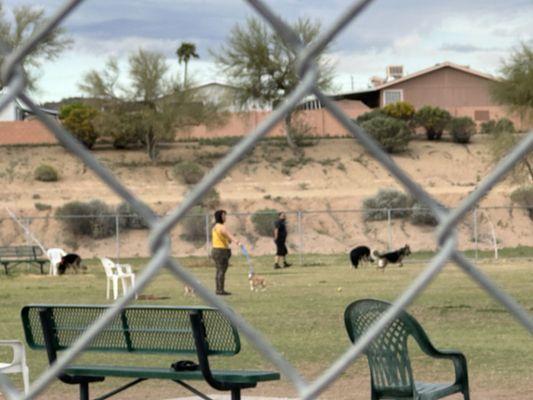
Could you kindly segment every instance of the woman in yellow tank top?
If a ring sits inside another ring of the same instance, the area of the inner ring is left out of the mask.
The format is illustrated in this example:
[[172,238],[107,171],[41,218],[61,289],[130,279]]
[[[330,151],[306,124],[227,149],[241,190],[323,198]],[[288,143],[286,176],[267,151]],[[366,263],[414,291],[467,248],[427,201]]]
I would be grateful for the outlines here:
[[229,259],[231,255],[230,243],[234,242],[240,247],[240,242],[231,234],[224,224],[226,220],[226,210],[217,210],[214,215],[215,223],[212,229],[212,257],[216,266],[216,295],[229,295],[230,293],[224,290],[225,280],[225,274],[229,266]]

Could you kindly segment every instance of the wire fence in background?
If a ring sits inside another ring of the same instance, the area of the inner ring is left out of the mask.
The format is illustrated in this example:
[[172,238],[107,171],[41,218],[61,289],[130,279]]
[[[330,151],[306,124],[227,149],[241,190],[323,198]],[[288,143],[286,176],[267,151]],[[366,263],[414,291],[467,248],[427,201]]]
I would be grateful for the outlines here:
[[[364,245],[382,251],[394,250],[408,243],[413,252],[418,252],[417,261],[428,261],[437,249],[432,232],[438,221],[428,208],[393,208],[387,209],[361,209],[297,211],[287,211],[288,245],[291,255],[302,265],[308,264],[307,258],[311,255],[315,260],[317,255],[347,254],[354,246]],[[149,225],[137,215],[119,213],[106,215],[38,216],[25,216],[17,220],[7,217],[0,217],[0,246],[31,245],[42,244],[45,248],[60,247],[69,252],[79,253],[83,258],[110,257],[117,259],[126,258],[145,258],[150,256],[148,248],[139,247],[138,243],[147,243],[149,239]],[[476,207],[463,217],[457,226],[458,238],[458,249],[468,253],[468,258],[476,260],[489,257],[497,260],[503,248],[507,257],[519,258],[533,253],[533,240],[529,207],[508,206],[504,207]],[[273,238],[274,224],[278,213],[261,212],[253,213],[229,213],[228,225],[254,255],[268,255],[274,252]],[[180,249],[171,253],[175,256],[209,256],[211,251],[210,237],[213,220],[211,213],[187,214],[170,233],[174,249]]]
[[[137,287],[118,300],[93,326],[82,334],[69,350],[63,353],[54,364],[35,380],[26,396],[15,389],[5,375],[0,374],[0,390],[10,399],[33,398],[44,390],[61,372],[120,311],[134,299],[134,293],[142,290],[162,268],[168,267],[178,279],[195,289],[196,293],[209,304],[219,309],[255,347],[266,358],[293,384],[302,399],[315,398],[340,376],[382,329],[417,297],[439,273],[448,261],[453,261],[500,303],[527,329],[533,333],[533,319],[521,305],[499,288],[458,250],[460,223],[470,211],[513,166],[533,148],[533,133],[529,133],[501,163],[481,181],[476,189],[454,209],[448,210],[407,175],[379,146],[375,141],[356,125],[326,96],[317,88],[318,70],[313,61],[347,25],[355,19],[372,1],[360,0],[348,5],[335,23],[325,29],[318,39],[305,48],[294,32],[265,4],[258,0],[247,1],[293,49],[299,61],[298,73],[301,78],[300,84],[273,113],[235,146],[202,180],[172,212],[160,218],[145,204],[137,198],[87,150],[55,121],[41,111],[25,92],[26,84],[22,66],[23,60],[39,43],[48,34],[64,20],[83,0],[70,0],[54,13],[50,20],[36,31],[30,40],[8,54],[2,68],[2,79],[7,89],[0,99],[0,110],[17,97],[27,105],[63,146],[79,158],[106,184],[148,222],[150,229],[146,240],[152,254],[149,262],[138,277]],[[171,245],[171,233],[203,195],[226,175],[248,151],[293,109],[303,98],[312,92],[325,107],[405,188],[411,195],[431,210],[439,223],[432,231],[435,235],[435,246],[438,250],[425,269],[395,301],[387,312],[367,332],[363,337],[313,381],[308,381],[261,334],[226,303],[200,284],[172,255],[181,249]]]

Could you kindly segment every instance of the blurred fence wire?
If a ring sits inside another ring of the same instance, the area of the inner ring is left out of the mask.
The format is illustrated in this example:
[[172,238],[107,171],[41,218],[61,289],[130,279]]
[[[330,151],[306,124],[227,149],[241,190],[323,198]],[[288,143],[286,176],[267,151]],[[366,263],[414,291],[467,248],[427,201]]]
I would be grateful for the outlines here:
[[[340,376],[384,327],[415,299],[439,273],[450,259],[498,301],[528,330],[533,333],[533,319],[521,305],[499,288],[470,260],[463,255],[458,246],[460,242],[458,229],[461,222],[479,200],[533,148],[533,133],[529,133],[479,184],[476,189],[454,209],[447,209],[407,175],[379,146],[372,138],[350,120],[335,103],[317,88],[318,73],[314,60],[345,27],[356,20],[358,15],[373,1],[360,0],[348,5],[337,20],[306,48],[300,41],[297,35],[277,16],[277,12],[258,0],[246,1],[291,46],[299,61],[298,73],[301,78],[300,84],[273,112],[270,116],[245,137],[216,165],[172,212],[160,218],[145,204],[137,198],[106,168],[87,150],[53,119],[42,112],[25,90],[26,84],[22,64],[26,56],[84,0],[70,0],[57,10],[47,22],[37,30],[28,41],[8,54],[2,67],[2,79],[6,88],[0,100],[0,110],[16,98],[20,99],[56,137],[61,144],[80,159],[111,189],[148,223],[150,230],[146,238],[152,254],[149,262],[138,277],[137,287],[118,300],[91,328],[84,332],[70,349],[62,354],[55,363],[33,382],[27,396],[17,391],[5,375],[0,373],[0,389],[9,399],[33,398],[44,390],[61,372],[120,311],[134,299],[134,293],[142,290],[165,266],[177,277],[190,287],[209,304],[220,309],[267,360],[274,364],[287,379],[291,381],[302,399],[315,398]],[[439,223],[434,229],[437,252],[424,270],[396,300],[386,314],[370,328],[366,335],[315,379],[310,382],[266,340],[263,335],[246,321],[226,303],[200,284],[172,255],[173,249],[170,238],[171,231],[186,218],[188,212],[206,192],[224,177],[250,149],[308,94],[313,94],[370,154],[396,178],[413,197],[430,209]]]

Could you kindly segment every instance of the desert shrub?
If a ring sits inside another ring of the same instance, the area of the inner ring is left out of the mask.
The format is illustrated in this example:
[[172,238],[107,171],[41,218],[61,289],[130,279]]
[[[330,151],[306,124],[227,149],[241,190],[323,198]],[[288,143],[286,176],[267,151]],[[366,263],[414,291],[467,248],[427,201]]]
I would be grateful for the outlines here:
[[297,114],[296,113],[293,117],[290,128],[290,134],[294,142],[297,147],[310,147],[314,146],[318,144],[320,139],[316,136],[316,132],[313,126],[311,125]]
[[44,182],[54,182],[58,180],[58,174],[55,168],[49,165],[43,164],[41,164],[36,168],[34,172],[34,176],[35,180],[41,181]]
[[511,199],[513,202],[525,207],[529,213],[529,217],[533,220],[533,185],[527,185],[514,190],[511,194]]
[[93,200],[87,203],[77,201],[67,203],[56,210],[56,216],[62,220],[65,230],[75,235],[82,235],[97,239],[109,237],[115,235],[115,220],[111,207],[99,200]]
[[117,213],[119,217],[119,225],[121,229],[149,229],[149,224],[129,203],[125,202],[120,204],[117,208]]
[[489,134],[495,131],[496,121],[491,119],[480,124],[480,133],[483,134]]
[[34,203],[35,208],[39,211],[44,211],[51,210],[52,208],[52,206],[48,204],[37,202],[38,203]]
[[198,143],[201,145],[218,146],[233,146],[239,142],[242,138],[243,137],[217,137],[213,138],[204,138],[198,139]]
[[363,216],[366,221],[388,220],[388,209],[391,209],[391,218],[403,218],[409,216],[412,203],[412,198],[401,191],[393,189],[381,189],[375,197],[368,198],[363,201]]
[[453,141],[457,143],[469,143],[471,136],[476,133],[476,125],[474,121],[469,117],[462,117],[452,118],[448,124],[448,128],[452,137]]
[[194,206],[183,219],[181,223],[183,228],[183,232],[181,236],[184,240],[195,243],[202,242],[206,240],[206,221],[205,217],[206,213],[204,208],[201,206]]
[[483,122],[480,126],[480,133],[486,134],[497,133],[517,133],[513,122],[509,119],[504,117],[498,120],[490,120]]
[[389,104],[383,107],[383,112],[388,116],[406,121],[410,121],[415,115],[415,110],[414,106],[407,102],[401,101]]
[[424,106],[417,111],[414,118],[417,125],[422,127],[426,130],[426,135],[429,140],[437,140],[441,138],[443,133],[451,118],[451,116],[449,112],[438,107]]
[[73,103],[61,107],[59,114],[59,118],[64,127],[74,136],[89,149],[93,147],[98,137],[98,135],[94,128],[93,121],[98,114],[97,110],[82,103]]
[[417,202],[412,206],[410,220],[414,225],[423,225],[434,226],[438,225],[438,220],[432,211],[425,205],[421,203]]
[[376,117],[361,124],[361,127],[378,141],[385,150],[390,153],[396,153],[406,150],[412,137],[410,129],[404,121],[395,118],[387,117]]
[[220,204],[220,195],[218,191],[214,188],[210,188],[203,197],[200,202],[201,205],[208,209],[213,209],[217,208]]
[[506,119],[505,117],[498,120],[495,125],[494,128],[493,132],[504,133],[516,133],[516,130],[513,122],[507,118]]
[[201,167],[197,164],[193,162],[189,161],[183,161],[176,164],[173,169],[174,176],[182,181],[187,184],[196,184],[201,180],[203,176],[203,172]]
[[137,146],[141,144],[144,138],[143,136],[146,131],[146,120],[140,112],[135,113],[128,110],[121,112],[120,108],[113,108],[107,112],[101,113],[94,119],[93,124],[101,136],[108,137],[111,141],[114,148],[119,149],[123,149],[130,146]]
[[388,115],[381,109],[377,108],[363,114],[359,116],[353,121],[357,123],[357,124],[361,124],[377,117],[385,117]]
[[274,222],[277,220],[278,212],[277,210],[266,208],[256,212],[252,215],[251,220],[254,226],[255,230],[260,236],[273,237],[274,227]]
[[91,214],[91,210],[89,204],[83,202],[75,201],[67,203],[56,209],[55,215],[60,218],[66,230],[67,231],[75,235],[84,235],[91,236],[91,229],[89,217]]

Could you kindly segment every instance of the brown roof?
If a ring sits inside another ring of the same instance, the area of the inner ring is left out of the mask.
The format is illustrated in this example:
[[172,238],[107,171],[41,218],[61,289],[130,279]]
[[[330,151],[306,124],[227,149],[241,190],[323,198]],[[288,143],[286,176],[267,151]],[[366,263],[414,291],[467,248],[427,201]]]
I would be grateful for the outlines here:
[[54,135],[48,131],[46,127],[42,123],[37,120],[26,120],[24,121],[0,121],[0,145],[31,144],[56,144],[58,143]]
[[448,62],[439,63],[433,66],[417,72],[410,74],[398,79],[387,82],[381,85],[375,87],[369,90],[380,90],[399,83],[412,79],[417,77],[446,67],[451,68],[467,73],[484,78],[490,80],[495,81],[498,79],[492,75],[481,72],[471,69],[467,66],[463,66],[447,61]]

